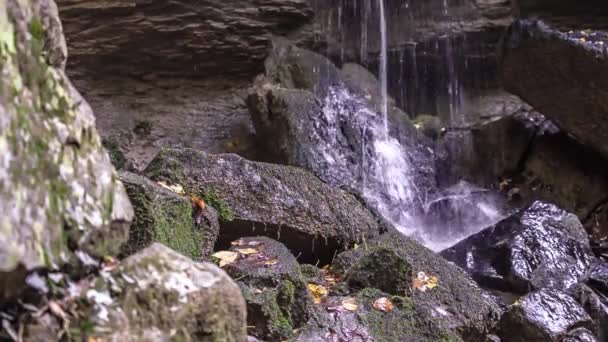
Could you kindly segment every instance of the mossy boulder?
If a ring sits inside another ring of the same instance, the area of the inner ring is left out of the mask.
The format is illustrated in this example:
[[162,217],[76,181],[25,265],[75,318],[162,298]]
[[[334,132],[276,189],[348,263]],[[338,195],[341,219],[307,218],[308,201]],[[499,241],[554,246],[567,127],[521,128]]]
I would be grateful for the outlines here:
[[145,172],[147,176],[156,181],[162,180],[172,184],[181,184],[187,192],[202,195],[213,189],[217,202],[232,213],[232,221],[224,220],[220,222],[221,229],[218,244],[219,248],[226,248],[233,239],[253,234],[260,234],[275,238],[286,245],[291,250],[301,255],[301,261],[315,264],[319,260],[328,263],[334,255],[334,251],[377,236],[380,232],[376,219],[354,196],[342,190],[333,188],[323,182],[307,171],[293,167],[248,161],[236,155],[212,155],[193,149],[165,149],[151,162]]
[[[448,327],[450,332],[457,334],[465,341],[479,341],[493,327],[500,315],[500,310],[496,302],[482,291],[476,284],[463,270],[407,237],[397,232],[389,232],[369,241],[365,245],[353,250],[342,253],[337,256],[333,265],[334,272],[344,274],[353,292],[364,286],[379,288],[393,296],[404,296],[408,298],[419,319],[428,321],[440,327]],[[437,279],[437,286],[424,292],[414,287],[414,279],[421,272]]]
[[9,0],[0,2],[0,156],[0,275],[0,299],[11,297],[21,290],[26,273],[35,269],[60,267],[73,259],[74,251],[80,250],[94,257],[116,254],[122,243],[126,241],[133,212],[125,192],[95,129],[95,120],[91,109],[73,87],[63,71],[67,54],[56,6],[52,0],[24,1]]
[[[216,342],[241,342],[246,340],[246,312],[245,303],[237,285],[225,272],[213,264],[195,262],[163,245],[156,243],[122,261],[119,267],[110,272],[105,272],[99,277],[92,280],[89,287],[75,287],[76,310],[80,313],[77,319],[72,318],[69,323],[70,340],[86,341],[90,340],[135,342],[140,341],[193,341]],[[62,328],[53,329],[53,320],[43,321],[38,318],[37,323],[27,324],[24,333],[25,341],[48,341],[57,340],[57,335],[48,335]]]
[[[326,301],[319,305],[317,312],[294,340],[302,342],[311,341],[344,341],[365,342],[420,341],[431,341],[454,342],[462,340],[456,333],[452,331],[440,321],[419,311],[413,304],[410,298],[405,296],[394,296],[373,288],[365,288],[349,297],[339,296],[330,296]],[[384,297],[393,304],[392,309],[384,311],[374,307],[374,303]],[[357,306],[355,310],[348,310],[343,307],[344,300],[354,301]]]
[[[265,340],[283,340],[293,335],[293,330],[305,324],[313,311],[312,299],[307,288],[307,283],[295,258],[287,248],[282,244],[266,237],[246,237],[233,242],[230,250],[239,253],[244,252],[238,260],[225,266],[226,272],[236,280],[240,287],[247,303],[248,315],[249,334]],[[257,253],[251,253],[253,249]]]
[[129,255],[141,250],[154,242],[160,242],[178,252],[195,260],[207,257],[213,250],[219,231],[219,225],[217,213],[211,206],[205,206],[201,213],[199,208],[193,208],[192,202],[189,197],[175,193],[144,177],[128,172],[120,172],[120,178],[135,209],[135,218],[130,230],[128,243],[123,246],[123,253]]

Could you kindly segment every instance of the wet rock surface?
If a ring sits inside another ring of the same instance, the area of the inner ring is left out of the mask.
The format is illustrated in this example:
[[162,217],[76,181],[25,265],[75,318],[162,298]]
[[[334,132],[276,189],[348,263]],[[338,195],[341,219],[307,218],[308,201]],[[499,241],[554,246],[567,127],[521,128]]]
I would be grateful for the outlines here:
[[221,223],[220,245],[225,245],[237,238],[254,233],[266,235],[285,243],[288,248],[301,254],[302,261],[329,263],[335,250],[377,236],[381,231],[375,219],[355,197],[339,189],[332,188],[306,171],[296,168],[249,161],[235,155],[211,155],[191,149],[168,149],[162,151],[147,168],[146,175],[154,180],[162,180],[181,185],[190,193],[200,194],[203,199],[205,192],[213,192],[219,203],[224,203],[219,208]]
[[210,205],[203,208],[194,207],[191,199],[185,193],[178,194],[142,176],[127,172],[120,172],[120,178],[135,209],[135,218],[129,233],[129,240],[123,247],[122,252],[127,255],[133,254],[155,242],[161,243],[184,255],[196,260],[208,257],[213,250],[219,231],[218,213]]
[[[509,309],[502,317],[497,327],[498,335],[505,341],[562,341],[574,328],[589,327],[592,323],[591,318],[575,300],[566,294],[556,290],[542,290],[531,293],[513,305]],[[569,337],[574,338],[583,332],[573,332]]]
[[442,252],[441,255],[459,265],[472,274],[475,279],[485,286],[505,291],[525,293],[534,288],[567,288],[575,284],[583,277],[594,258],[586,233],[577,217],[551,204],[538,201],[514,215]]
[[503,77],[506,89],[520,96],[536,108],[541,108],[543,114],[552,120],[561,128],[575,137],[578,141],[595,149],[608,157],[608,129],[603,115],[608,105],[605,101],[605,96],[599,95],[605,93],[608,86],[605,75],[607,71],[606,60],[605,39],[595,40],[593,32],[588,32],[582,37],[569,33],[558,31],[539,21],[520,21],[512,26],[505,57]]
[[[275,39],[266,66],[265,74],[258,76],[249,94],[247,102],[258,136],[264,137],[261,141],[262,147],[273,156],[273,162],[297,166],[310,170],[332,186],[345,186],[362,191],[364,182],[368,182],[368,188],[380,188],[379,181],[373,174],[393,167],[388,160],[378,160],[379,149],[402,162],[402,170],[394,171],[407,173],[411,180],[402,179],[404,183],[414,183],[433,194],[436,184],[433,153],[430,147],[430,140],[417,132],[407,116],[390,101],[387,113],[390,139],[383,138],[381,102],[378,93],[379,85],[375,77],[361,66],[345,65],[349,76],[324,57],[313,52],[299,48],[283,39]],[[378,196],[388,197],[389,189],[380,189]],[[420,204],[407,203],[415,210]],[[393,203],[394,206],[407,205],[404,203]]]
[[95,128],[93,115],[89,106],[72,86],[63,69],[66,56],[65,42],[54,1],[25,2],[4,0],[0,6],[0,149],[2,156],[0,163],[0,224],[3,228],[0,234],[0,302],[23,289],[25,274],[31,270],[58,267],[78,263],[74,253],[79,250],[98,258],[115,253],[126,239],[133,212],[123,187],[117,180],[116,174],[105,151]]

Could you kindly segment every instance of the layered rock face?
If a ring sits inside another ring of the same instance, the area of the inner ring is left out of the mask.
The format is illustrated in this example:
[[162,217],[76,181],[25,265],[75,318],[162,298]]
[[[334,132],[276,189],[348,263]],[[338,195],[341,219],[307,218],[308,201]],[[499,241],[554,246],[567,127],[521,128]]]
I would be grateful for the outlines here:
[[11,1],[0,4],[0,149],[3,157],[0,166],[0,207],[2,231],[0,253],[2,281],[0,286],[3,300],[21,289],[26,272],[45,267],[60,267],[69,262],[77,250],[98,257],[114,254],[126,238],[133,212],[123,187],[119,181],[95,128],[95,120],[90,108],[70,83],[63,70],[66,54],[65,44],[55,4],[51,1],[38,1],[32,2]]
[[106,1],[58,0],[58,4],[69,42],[72,67],[84,66],[88,69],[121,74],[143,76],[152,72],[166,77],[170,75],[190,78],[199,76],[250,75],[259,69],[265,57],[268,34],[287,34],[309,20],[314,13],[306,0],[270,0],[190,1],[156,1],[114,0]]

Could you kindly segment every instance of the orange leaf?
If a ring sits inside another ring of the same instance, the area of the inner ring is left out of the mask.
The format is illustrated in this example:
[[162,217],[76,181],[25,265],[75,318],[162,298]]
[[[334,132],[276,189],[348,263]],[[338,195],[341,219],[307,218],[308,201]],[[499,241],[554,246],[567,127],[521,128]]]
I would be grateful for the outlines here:
[[373,303],[373,308],[380,311],[386,312],[390,312],[394,309],[394,305],[393,304],[389,299],[385,297],[382,297],[378,299]]
[[194,207],[200,209],[198,210],[202,211],[204,210],[206,205],[204,201],[197,196],[191,194],[190,196]]

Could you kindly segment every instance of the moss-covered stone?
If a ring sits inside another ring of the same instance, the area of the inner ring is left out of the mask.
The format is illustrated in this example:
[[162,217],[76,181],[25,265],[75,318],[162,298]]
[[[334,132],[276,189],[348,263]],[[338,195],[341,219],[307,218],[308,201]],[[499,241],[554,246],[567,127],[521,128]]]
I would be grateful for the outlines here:
[[117,253],[119,247],[126,239],[133,213],[123,188],[117,177],[95,129],[94,118],[90,108],[72,86],[63,71],[65,60],[65,44],[55,3],[51,0],[31,1],[8,0],[0,2],[0,156],[0,262],[3,279],[11,279],[11,283],[0,280],[0,295],[8,298],[21,288],[22,282],[14,280],[23,275],[5,275],[39,268],[62,266],[76,248],[98,257]]
[[128,255],[136,252],[148,246],[154,242],[159,242],[188,257],[197,260],[208,256],[213,249],[219,230],[219,225],[215,211],[210,207],[206,207],[198,221],[195,217],[198,213],[194,212],[190,198],[175,193],[141,176],[128,172],[121,172],[120,177],[126,188],[129,197],[135,209],[135,219],[131,227],[128,242],[123,248],[123,253]]
[[[71,331],[76,333],[71,340],[100,340],[133,342],[140,341],[192,341],[215,342],[240,342],[246,339],[246,317],[245,304],[238,287],[223,270],[210,263],[198,263],[160,244],[155,244],[124,260],[119,267],[110,273],[93,280],[90,287],[81,290],[80,299],[77,303],[80,314],[79,319],[70,321]],[[33,330],[26,327],[26,336]]]
[[361,258],[352,266],[348,270],[345,275],[345,279],[351,287],[360,288],[373,287],[394,295],[406,295],[411,289],[412,270],[411,266],[394,252],[388,249],[381,247],[373,247]]

